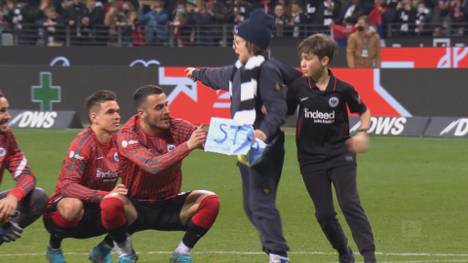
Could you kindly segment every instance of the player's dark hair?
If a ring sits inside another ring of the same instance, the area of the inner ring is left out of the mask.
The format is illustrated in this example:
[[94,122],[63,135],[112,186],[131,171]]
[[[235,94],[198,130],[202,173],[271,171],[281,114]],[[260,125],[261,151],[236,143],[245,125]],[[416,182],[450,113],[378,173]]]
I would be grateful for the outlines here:
[[147,97],[151,95],[156,95],[163,94],[164,92],[162,88],[157,85],[153,84],[148,84],[138,88],[135,92],[133,96],[134,103],[136,107],[136,108],[140,108],[146,101]]
[[108,101],[116,101],[117,98],[115,93],[113,91],[107,90],[99,90],[94,93],[88,97],[85,101],[85,107],[88,115],[97,107],[102,103]]
[[309,54],[311,53],[316,55],[320,59],[326,56],[328,57],[331,64],[331,62],[335,53],[337,49],[337,43],[331,37],[321,33],[320,33],[309,36],[305,39],[299,44],[297,50],[300,57],[303,54]]

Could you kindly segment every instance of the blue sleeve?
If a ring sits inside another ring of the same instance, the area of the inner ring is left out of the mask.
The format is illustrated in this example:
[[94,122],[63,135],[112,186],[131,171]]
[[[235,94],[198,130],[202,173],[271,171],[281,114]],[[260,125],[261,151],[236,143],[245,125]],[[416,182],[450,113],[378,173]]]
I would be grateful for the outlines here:
[[229,90],[229,82],[231,78],[234,68],[233,64],[229,66],[214,68],[202,68],[194,70],[192,74],[195,79],[200,81],[204,84],[216,90],[220,89],[225,90]]
[[270,140],[271,135],[275,134],[283,123],[287,112],[287,105],[285,95],[285,87],[280,70],[271,63],[266,62],[262,67],[260,75],[259,86],[260,93],[263,103],[267,110],[267,113],[260,122],[258,128],[263,131],[269,140]]

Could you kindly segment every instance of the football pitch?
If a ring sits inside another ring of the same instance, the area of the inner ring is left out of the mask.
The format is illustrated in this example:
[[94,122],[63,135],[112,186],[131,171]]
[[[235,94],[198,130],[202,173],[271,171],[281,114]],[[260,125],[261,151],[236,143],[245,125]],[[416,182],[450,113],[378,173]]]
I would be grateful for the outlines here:
[[[413,263],[434,262],[468,262],[468,140],[456,139],[371,137],[371,151],[358,157],[358,181],[362,203],[370,219],[374,231],[379,262],[409,262]],[[221,196],[222,205],[218,219],[212,229],[198,244],[193,252],[194,262],[212,263],[232,263],[237,262],[266,263],[268,258],[261,252],[258,235],[247,219],[242,208],[240,176],[233,157],[196,151],[185,160],[183,167],[184,175],[183,190],[206,189],[217,192]],[[292,263],[337,262],[337,257],[320,230],[314,216],[313,206],[307,194],[298,169],[293,131],[288,131],[286,146],[286,159],[277,199],[283,222],[285,235],[291,248],[290,257]],[[69,144],[79,130],[16,130],[15,134],[38,180],[38,185],[52,193],[60,166]],[[40,219],[27,229],[22,238],[15,243],[0,245],[0,262],[45,262],[44,254],[48,241],[48,235]],[[147,231],[135,234],[133,238],[135,248],[140,258],[139,262],[168,262],[169,254],[182,238],[182,232]],[[67,262],[87,263],[87,253],[101,238],[84,240],[66,239],[63,246]],[[338,212],[340,221],[346,231],[352,248],[358,253],[342,214]],[[6,172],[1,189],[9,188],[14,182]],[[362,262],[362,258],[357,255],[357,262]]]

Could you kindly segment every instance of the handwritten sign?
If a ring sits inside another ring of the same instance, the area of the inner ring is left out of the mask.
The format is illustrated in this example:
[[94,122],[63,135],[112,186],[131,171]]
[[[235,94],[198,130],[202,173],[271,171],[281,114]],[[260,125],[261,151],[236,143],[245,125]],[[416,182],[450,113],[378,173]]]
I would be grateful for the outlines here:
[[218,118],[213,117],[211,119],[206,142],[204,147],[205,151],[214,152],[229,155],[247,154],[250,150],[252,143],[252,139],[253,129],[252,125],[240,124],[232,119]]

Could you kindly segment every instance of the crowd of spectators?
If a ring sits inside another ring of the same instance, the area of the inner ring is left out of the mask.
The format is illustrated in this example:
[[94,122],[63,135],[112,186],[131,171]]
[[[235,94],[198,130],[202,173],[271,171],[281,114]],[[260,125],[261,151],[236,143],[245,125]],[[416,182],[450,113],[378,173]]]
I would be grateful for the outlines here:
[[338,37],[346,37],[351,33],[356,22],[361,15],[367,15],[369,23],[383,38],[396,35],[404,36],[425,35],[464,35],[468,29],[463,23],[468,23],[468,0],[221,0],[64,0],[0,0],[0,33],[12,33],[17,36],[19,43],[54,46],[63,45],[68,41],[73,45],[86,44],[120,45],[127,46],[162,45],[187,46],[195,44],[218,45],[226,32],[232,35],[232,27],[246,19],[251,11],[260,8],[274,16],[275,20],[274,31],[275,37],[303,37],[313,32],[329,29]]

